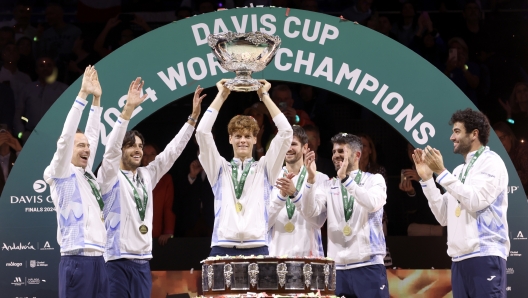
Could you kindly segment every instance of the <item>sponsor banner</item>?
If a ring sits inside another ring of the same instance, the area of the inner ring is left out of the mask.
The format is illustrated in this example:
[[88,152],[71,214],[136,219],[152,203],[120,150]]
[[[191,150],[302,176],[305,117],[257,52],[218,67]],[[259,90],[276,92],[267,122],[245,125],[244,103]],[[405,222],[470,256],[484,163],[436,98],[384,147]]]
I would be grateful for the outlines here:
[[[365,107],[383,119],[416,147],[432,146],[442,152],[446,168],[451,169],[463,162],[461,157],[452,153],[451,127],[447,124],[453,112],[468,107],[476,108],[453,82],[433,66],[412,51],[393,40],[366,27],[341,20],[337,17],[292,9],[263,7],[226,10],[192,17],[163,26],[129,42],[106,57],[97,64],[98,75],[104,89],[103,110],[100,142],[94,164],[100,163],[108,136],[125,103],[127,90],[132,79],[140,75],[146,83],[141,93],[147,94],[146,100],[134,112],[128,127],[132,128],[144,119],[171,102],[194,92],[198,84],[206,88],[213,86],[222,78],[233,78],[236,74],[227,72],[219,66],[207,43],[207,34],[229,31],[240,32],[257,31],[280,36],[282,44],[274,60],[262,71],[254,74],[254,78],[302,83],[314,86],[343,96]],[[45,260],[49,265],[46,270],[56,270],[61,255],[56,241],[57,219],[49,187],[42,179],[44,169],[48,166],[56,149],[56,143],[64,124],[64,120],[80,87],[80,78],[68,88],[43,117],[21,152],[0,197],[0,241],[2,245],[0,263],[9,263],[18,258],[26,260]],[[528,212],[528,204],[517,173],[498,138],[492,132],[488,145],[504,159],[509,172],[509,213],[512,249],[522,256],[528,253],[526,247],[518,245],[525,242],[523,229],[527,226],[525,216]],[[30,273],[23,275],[0,271],[0,291],[10,297],[25,295],[30,297],[30,292],[15,292],[11,284],[16,276],[22,279],[16,283],[27,283],[26,277],[35,278]],[[528,276],[525,268],[517,268],[510,285],[516,290],[509,297],[528,292],[528,283],[521,280],[519,276]],[[32,288],[57,290],[57,282],[48,278],[46,283],[32,284]],[[85,111],[79,127],[84,129],[89,111]],[[29,267],[24,270],[35,270]]]

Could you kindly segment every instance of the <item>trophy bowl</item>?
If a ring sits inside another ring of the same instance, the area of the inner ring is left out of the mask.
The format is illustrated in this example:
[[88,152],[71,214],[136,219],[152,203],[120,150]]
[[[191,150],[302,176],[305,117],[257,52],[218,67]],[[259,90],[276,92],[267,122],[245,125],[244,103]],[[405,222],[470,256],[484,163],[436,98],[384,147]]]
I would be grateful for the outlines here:
[[273,36],[257,31],[256,32],[240,33],[229,32],[213,34],[208,35],[208,43],[216,57],[220,65],[225,69],[236,73],[236,78],[227,81],[224,85],[232,91],[247,92],[258,90],[262,85],[258,80],[252,78],[250,74],[263,70],[272,60],[280,46],[282,40],[277,36]]

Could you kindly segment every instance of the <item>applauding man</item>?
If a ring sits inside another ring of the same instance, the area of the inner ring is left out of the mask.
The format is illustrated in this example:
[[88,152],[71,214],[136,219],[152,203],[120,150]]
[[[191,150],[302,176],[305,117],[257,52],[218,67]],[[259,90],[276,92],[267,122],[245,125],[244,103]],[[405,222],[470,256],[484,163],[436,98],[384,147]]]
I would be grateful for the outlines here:
[[[335,296],[356,297],[389,297],[388,285],[384,261],[386,249],[382,223],[383,207],[386,202],[386,187],[385,180],[382,175],[363,172],[359,169],[359,162],[362,150],[362,142],[360,137],[346,133],[340,133],[332,138],[333,148],[332,160],[336,168],[338,177],[325,182],[319,187],[313,187],[313,183],[318,179],[313,170],[309,171],[305,197],[302,206],[303,212],[306,217],[316,217],[327,212],[328,256],[335,260],[337,272]],[[307,157],[307,167],[312,170],[315,156]]]
[[[326,219],[326,212],[316,217],[305,217],[300,206],[302,202],[304,188],[308,187],[306,182],[309,169],[316,172],[314,162],[311,169],[304,166],[304,154],[308,158],[315,158],[315,152],[308,150],[308,137],[302,126],[293,125],[293,139],[290,148],[286,154],[285,161],[286,165],[276,182],[276,186],[273,190],[270,198],[269,219],[269,231],[271,238],[269,249],[270,255],[275,256],[313,256],[324,257],[324,253],[323,249],[320,229]],[[323,183],[328,180],[328,176],[318,172],[313,174],[318,176],[316,179],[319,183]]]
[[[510,250],[510,242],[508,236],[507,210],[508,204],[508,175],[506,167],[501,157],[486,146],[489,137],[490,125],[486,116],[480,112],[467,109],[454,112],[449,123],[453,125],[451,139],[454,144],[454,152],[464,156],[464,163],[460,165],[451,173],[445,169],[440,151],[427,146],[424,150],[416,149],[413,158],[419,175],[422,179],[422,188],[433,213],[440,224],[448,228],[448,255],[452,257],[452,288],[454,297],[506,297],[506,260]],[[446,193],[442,195],[433,178],[433,173],[437,174],[436,182],[446,189]]]
[[200,124],[197,129],[196,138],[200,148],[199,159],[206,173],[212,187],[215,198],[215,220],[212,238],[212,248],[210,256],[223,255],[268,255],[268,212],[269,198],[272,186],[279,175],[284,157],[290,146],[292,137],[292,129],[286,118],[272,101],[268,93],[271,86],[267,81],[261,79],[262,86],[257,92],[260,98],[269,110],[270,114],[278,129],[277,134],[271,143],[266,155],[261,157],[257,163],[252,157],[252,148],[255,143],[259,128],[256,120],[249,116],[238,115],[232,118],[228,125],[229,141],[233,146],[234,158],[229,162],[222,157],[217,150],[211,130],[220,109],[230,92],[224,85],[225,79],[216,84],[219,91],[215,99],[204,115]]
[[132,297],[145,298],[150,297],[152,284],[150,269],[148,261],[152,258],[152,232],[153,200],[152,191],[161,178],[172,166],[181,153],[193,133],[195,124],[200,113],[200,105],[203,98],[200,94],[203,89],[198,86],[193,101],[193,110],[186,123],[174,138],[156,158],[145,167],[140,167],[143,151],[144,138],[137,130],[126,131],[130,119],[134,109],[141,104],[147,95],[139,96],[143,85],[140,77],[131,83],[126,104],[111,133],[108,138],[103,161],[98,174],[98,180],[107,203],[105,207],[106,223],[108,237],[105,255],[110,282],[110,297]]
[[[103,211],[104,204],[99,187],[91,170],[96,152],[98,143],[101,112],[100,99],[102,93],[97,74],[93,66],[88,66],[84,74],[80,91],[65,121],[64,127],[57,144],[57,148],[50,165],[44,170],[44,179],[50,186],[52,199],[56,209],[58,226],[57,239],[60,246],[61,258],[59,266],[59,297],[108,297],[108,279],[103,257],[106,240],[106,232],[104,224]],[[89,94],[93,94],[93,100],[84,134],[77,129],[84,109],[87,104],[86,98]]]

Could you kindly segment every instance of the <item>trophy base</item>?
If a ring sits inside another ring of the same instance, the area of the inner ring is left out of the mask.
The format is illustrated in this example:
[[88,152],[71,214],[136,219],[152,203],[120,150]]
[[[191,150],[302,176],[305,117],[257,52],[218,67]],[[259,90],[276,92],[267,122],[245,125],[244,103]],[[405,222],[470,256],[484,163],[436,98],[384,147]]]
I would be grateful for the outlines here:
[[225,87],[232,91],[241,92],[247,92],[256,91],[263,85],[255,79],[244,79],[246,78],[240,79],[236,78],[226,81],[224,84]]

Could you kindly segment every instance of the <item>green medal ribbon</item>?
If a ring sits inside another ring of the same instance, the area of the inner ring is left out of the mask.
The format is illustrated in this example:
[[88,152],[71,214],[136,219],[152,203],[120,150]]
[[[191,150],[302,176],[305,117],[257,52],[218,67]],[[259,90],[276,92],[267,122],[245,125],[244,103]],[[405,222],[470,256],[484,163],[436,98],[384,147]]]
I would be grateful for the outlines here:
[[[465,173],[462,173],[463,169],[461,171],[459,178],[460,181],[464,184],[465,181],[467,177],[469,170],[471,169],[475,162],[485,149],[484,145],[483,147],[482,145],[474,155],[470,161],[466,169]],[[460,204],[460,201],[457,200],[458,204]]]
[[88,182],[89,183],[92,190],[92,192],[96,199],[98,203],[101,210],[102,211],[103,211],[104,205],[100,192],[96,186],[94,182],[95,180],[93,176],[89,173],[86,171],[85,170],[84,175],[85,177]]
[[[464,174],[462,175],[459,176],[460,181],[464,184],[465,181],[469,171],[472,167],[478,158],[483,152],[485,149],[484,145],[483,147],[482,145],[474,155],[470,161],[468,165]],[[462,174],[462,170],[461,173]]]
[[238,177],[238,168],[236,163],[232,160],[231,162],[232,170],[232,179],[235,191],[236,198],[237,200],[241,197],[246,180],[247,176],[248,176],[251,165],[253,162],[253,160],[249,161],[246,167],[243,171],[239,182],[237,179]]
[[[343,201],[345,219],[347,223],[349,219],[350,219],[353,211],[353,205],[355,198],[352,196],[348,196],[348,192],[341,182],[341,189]],[[354,180],[358,185],[361,180],[362,176],[362,171],[358,169],[358,172]]]
[[140,199],[139,195],[136,189],[130,180],[127,176],[122,170],[121,172],[125,177],[133,189],[134,193],[134,197],[136,204],[136,205],[141,221],[144,221],[147,204],[148,198],[147,192],[143,184],[140,182],[141,185],[143,190],[143,205]]
[[[293,216],[295,209],[295,205],[292,203],[290,198],[288,197],[286,201],[286,207],[287,213],[289,220],[291,220]],[[304,181],[307,171],[306,167],[303,166],[302,170],[300,172],[298,180],[296,186],[296,190],[299,192]]]

